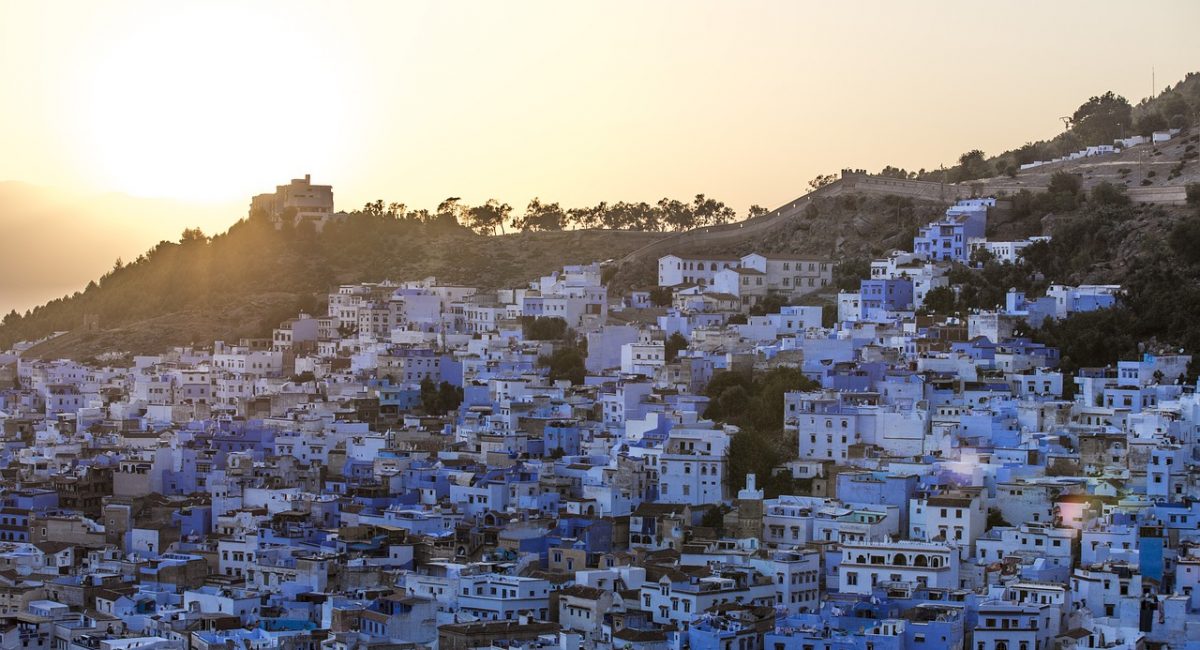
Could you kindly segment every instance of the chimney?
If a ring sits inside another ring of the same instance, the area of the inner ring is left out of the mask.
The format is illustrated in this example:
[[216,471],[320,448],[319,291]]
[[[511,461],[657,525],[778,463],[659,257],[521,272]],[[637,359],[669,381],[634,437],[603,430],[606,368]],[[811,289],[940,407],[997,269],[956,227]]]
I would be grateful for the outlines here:
[[311,184],[311,176],[310,174],[306,174],[304,178],[305,182],[305,184]]

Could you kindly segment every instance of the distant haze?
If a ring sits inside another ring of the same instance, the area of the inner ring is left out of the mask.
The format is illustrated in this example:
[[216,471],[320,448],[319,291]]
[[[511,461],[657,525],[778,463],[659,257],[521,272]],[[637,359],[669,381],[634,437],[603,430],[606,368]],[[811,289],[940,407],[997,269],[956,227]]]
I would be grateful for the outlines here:
[[11,309],[24,310],[82,289],[91,281],[110,270],[118,257],[129,262],[162,239],[177,240],[183,228],[201,224],[213,227],[220,221],[232,223],[247,210],[243,205],[194,204],[168,200],[144,199],[117,194],[70,195],[20,183],[0,182],[0,292],[0,318]]
[[23,308],[83,287],[120,256],[129,258],[191,224],[211,233],[242,217],[250,196],[305,173],[333,187],[338,208],[350,209],[377,198],[431,208],[450,195],[475,204],[493,197],[522,209],[532,196],[569,206],[708,194],[744,212],[752,202],[772,208],[802,193],[810,177],[848,167],[936,167],[975,147],[991,154],[1061,132],[1061,121],[1090,96],[1112,89],[1135,102],[1150,94],[1153,67],[1159,92],[1200,63],[1200,2],[1050,2],[612,2],[215,2],[3,3],[0,14],[0,178],[69,192],[73,199],[44,191],[14,209],[13,198],[0,196],[0,309]]

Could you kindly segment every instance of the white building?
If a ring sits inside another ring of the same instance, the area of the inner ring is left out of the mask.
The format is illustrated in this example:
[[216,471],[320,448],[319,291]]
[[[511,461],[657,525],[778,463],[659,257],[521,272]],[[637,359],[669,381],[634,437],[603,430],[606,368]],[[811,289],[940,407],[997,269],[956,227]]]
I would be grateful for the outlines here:
[[842,557],[838,572],[839,592],[869,595],[875,587],[890,584],[905,584],[917,587],[960,589],[958,551],[955,547],[943,544],[906,541],[871,543],[847,543],[842,545]]

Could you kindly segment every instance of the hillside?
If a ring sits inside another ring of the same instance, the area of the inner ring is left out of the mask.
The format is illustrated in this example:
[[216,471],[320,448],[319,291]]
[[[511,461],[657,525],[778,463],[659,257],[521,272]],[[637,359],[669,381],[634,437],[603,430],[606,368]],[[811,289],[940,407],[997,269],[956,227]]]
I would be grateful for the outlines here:
[[[1183,204],[1186,184],[1200,181],[1200,133],[1188,128],[1188,111],[1200,106],[1200,75],[1193,75],[1160,96],[1129,109],[1136,126],[1182,123],[1184,133],[1167,143],[1133,147],[1119,154],[1064,162],[1012,174],[1012,166],[1030,156],[1057,155],[1089,137],[1104,136],[1096,121],[1079,121],[1071,131],[1049,143],[1033,143],[991,159],[980,158],[936,176],[964,178],[960,184],[916,179],[910,174],[849,173],[766,214],[741,221],[671,233],[591,228],[484,236],[461,227],[359,212],[320,235],[302,229],[277,231],[267,222],[244,220],[212,239],[190,230],[179,242],[164,241],[126,266],[117,267],[82,290],[21,315],[12,312],[0,324],[0,350],[20,340],[37,340],[59,330],[70,333],[38,345],[29,355],[87,357],[106,352],[155,352],[169,346],[266,335],[278,322],[302,309],[321,313],[328,291],[342,283],[436,277],[441,281],[490,288],[517,286],[566,264],[612,260],[611,293],[655,283],[657,257],[669,253],[745,254],[751,251],[813,255],[847,262],[840,275],[844,285],[851,288],[868,259],[892,249],[908,249],[918,227],[939,215],[957,197],[993,195],[1005,198],[990,219],[989,236],[1004,239],[1046,234],[1056,238],[1038,261],[1015,268],[960,272],[958,279],[968,286],[957,310],[994,306],[1007,286],[1022,286],[1035,293],[1048,281],[1122,283],[1157,296],[1159,279],[1170,276],[1176,290],[1191,290],[1200,280],[1189,251],[1200,238],[1200,224]],[[1154,323],[1135,313],[1128,329],[1177,345],[1193,337],[1189,325],[1164,316]],[[103,237],[84,243],[74,236],[71,245],[107,246]],[[1142,304],[1147,314],[1157,314],[1167,303]],[[5,274],[12,279],[36,275],[24,270]]]
[[[1069,162],[1035,170],[1018,171],[1021,165],[1040,160],[1049,160],[1081,150],[1089,145],[1112,144],[1115,138],[1138,135],[1150,136],[1154,131],[1177,127],[1185,128],[1200,120],[1200,72],[1194,72],[1152,97],[1146,97],[1133,106],[1122,97],[1106,93],[1095,96],[1083,103],[1070,117],[1070,127],[1052,139],[1026,143],[1021,146],[990,157],[978,150],[963,153],[957,164],[941,169],[932,168],[912,173],[889,167],[880,174],[912,177],[922,180],[958,183],[980,179],[993,179],[1005,176],[1024,179],[1032,185],[1039,178],[1058,169],[1082,168],[1088,171],[1097,171],[1094,165],[1103,166],[1112,159],[1108,156],[1095,160]],[[1151,171],[1162,172],[1158,167],[1168,158],[1160,158],[1156,146],[1139,146],[1122,158],[1121,167],[1129,168],[1134,164],[1146,166],[1142,173]],[[1170,173],[1159,173],[1149,180],[1160,185]],[[1147,178],[1143,176],[1137,179],[1123,178],[1140,184]]]
[[[277,231],[269,224],[241,221],[222,235],[165,242],[126,265],[110,272],[81,291],[32,310],[28,316],[8,316],[0,327],[0,350],[19,340],[34,340],[58,330],[71,333],[38,346],[32,355],[84,357],[110,351],[149,352],[176,345],[267,334],[278,322],[302,309],[321,310],[328,291],[341,283],[438,277],[440,281],[486,287],[517,286],[566,264],[602,261],[631,251],[663,234],[631,231],[576,231],[523,233],[487,238],[462,228],[439,228],[356,214],[342,227],[333,227],[324,234]],[[84,319],[95,316],[98,327],[88,333],[81,330]]]

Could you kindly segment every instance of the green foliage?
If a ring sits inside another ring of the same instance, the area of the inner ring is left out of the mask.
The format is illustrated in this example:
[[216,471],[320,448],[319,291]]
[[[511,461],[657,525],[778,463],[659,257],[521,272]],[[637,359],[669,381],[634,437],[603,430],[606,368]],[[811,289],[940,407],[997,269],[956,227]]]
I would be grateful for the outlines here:
[[1071,118],[1071,127],[1082,140],[1085,145],[1110,144],[1120,136],[1122,124],[1127,127],[1132,124],[1132,108],[1126,99],[1109,91],[1102,95],[1092,97],[1075,111]]
[[1195,206],[1200,206],[1200,183],[1188,183],[1186,186],[1186,200],[1188,205]]
[[[124,328],[110,335],[137,351],[160,351],[163,346],[218,339],[233,343],[242,337],[260,337],[300,311],[321,315],[329,291],[342,283],[436,276],[446,282],[490,286],[517,283],[561,265],[565,254],[582,263],[581,253],[546,244],[555,236],[512,235],[496,243],[433,213],[379,200],[330,224],[318,235],[306,224],[278,229],[262,212],[234,224],[227,232],[210,237],[192,228],[178,241],[163,241],[133,260],[121,260],[78,296],[65,296],[33,309],[20,319],[11,318],[0,324],[0,350],[20,340],[35,340],[57,330],[77,330],[86,317],[95,316],[103,331]],[[615,256],[628,250],[628,238],[596,236],[592,259]],[[446,202],[443,214],[462,214],[455,202]],[[150,321],[171,315],[172,319],[152,328]],[[463,222],[475,225],[468,213]]]
[[[1200,349],[1200,271],[1197,267],[1200,256],[1195,250],[1196,237],[1200,235],[1200,218],[1190,216],[1175,224],[1163,239],[1150,240],[1123,259],[1128,268],[1119,279],[1125,290],[1117,306],[1109,309],[1075,314],[1062,321],[1048,321],[1033,334],[1035,339],[1059,348],[1062,356],[1061,369],[1071,373],[1081,367],[1109,366],[1119,360],[1137,357],[1142,343],[1193,351]],[[1130,233],[1137,230],[1123,227],[1139,209],[1134,206],[1093,206],[1057,224],[1051,243],[1027,248],[1025,256],[1044,276],[1060,279],[1069,278],[1119,257],[1118,251],[1127,249]]]
[[810,189],[814,191],[826,186],[830,185],[838,180],[838,176],[835,174],[819,174],[809,181],[808,186],[809,184]]
[[751,428],[742,428],[731,438],[727,456],[726,484],[731,491],[735,492],[745,486],[747,473],[755,473],[757,486],[764,491],[765,498],[775,498],[782,494],[797,494],[797,485],[785,471],[777,472],[777,468],[796,454],[791,441],[778,432],[764,432]]
[[1101,182],[1092,188],[1090,198],[1093,203],[1100,206],[1125,206],[1130,204],[1130,198],[1126,195],[1124,187],[1107,182]]
[[755,316],[759,316],[779,313],[782,307],[790,304],[788,298],[781,294],[768,294],[752,306],[749,311],[750,315]]
[[975,149],[960,155],[959,164],[953,177],[954,182],[960,182],[993,176],[994,170],[982,150]]
[[1051,177],[1047,190],[1050,195],[1063,194],[1078,195],[1082,188],[1082,179],[1078,174],[1074,174],[1064,171],[1057,171]]
[[656,287],[650,290],[649,295],[651,304],[658,307],[668,307],[672,304],[673,298],[673,290],[669,287]]
[[567,227],[623,229],[651,231],[684,230],[705,226],[727,223],[735,219],[736,211],[719,201],[698,193],[690,202],[664,197],[655,204],[643,202],[620,202],[612,203],[602,202],[592,207],[563,209],[558,203],[544,203],[538,198],[533,199],[528,205],[524,214],[513,222],[514,227],[523,230],[561,230]]
[[731,423],[741,426],[750,426],[765,431],[781,430],[783,425],[784,394],[789,391],[806,391],[819,389],[819,384],[804,376],[797,368],[778,367],[761,374],[726,371],[715,374],[703,392],[711,401],[703,416],[707,418]]
[[1152,112],[1142,116],[1138,119],[1134,130],[1137,134],[1148,138],[1156,131],[1167,130],[1169,121],[1157,112]]
[[566,215],[558,203],[543,204],[539,198],[535,197],[527,206],[524,216],[517,220],[514,225],[522,230],[540,230],[544,231],[555,230],[562,230],[565,224]]
[[919,172],[911,172],[905,169],[887,165],[877,175],[887,178],[904,179],[911,179],[916,178],[919,174],[924,173],[924,169]]
[[489,199],[482,205],[470,208],[466,213],[466,222],[469,227],[481,234],[495,234],[497,229],[504,233],[504,226],[511,218],[512,207],[506,203],[501,204],[496,199]]
[[[1089,144],[1109,144],[1124,131],[1127,135],[1142,132],[1149,136],[1149,129],[1158,130],[1169,127],[1186,127],[1195,113],[1194,106],[1200,102],[1200,74],[1190,72],[1186,78],[1171,90],[1140,104],[1131,111],[1127,101],[1111,92],[1088,100],[1073,115],[1072,128],[1046,141],[1029,142],[1015,149],[1003,153],[987,161],[994,170],[1010,173],[1009,165],[1017,166],[1039,160],[1048,160],[1077,151]],[[961,164],[945,169],[920,170],[915,176],[921,180],[943,182],[970,178],[979,172],[967,170]]]
[[1060,171],[1053,175],[1047,192],[1033,193],[1028,190],[1022,190],[1011,197],[1012,205],[1012,214],[1015,219],[1031,222],[1051,213],[1069,212],[1077,209],[1081,190],[1081,181],[1078,176]]
[[724,536],[724,520],[726,512],[725,507],[721,504],[716,504],[707,510],[701,519],[700,526],[712,529],[716,532],[718,537]]
[[543,356],[538,359],[538,364],[549,369],[549,380],[554,381],[567,378],[573,384],[582,384],[586,376],[585,355],[577,346],[566,346],[556,349],[550,356]]
[[863,257],[844,259],[835,266],[832,273],[833,284],[836,288],[843,291],[859,291],[861,280],[870,278],[870,259]]
[[954,291],[949,287],[936,287],[926,293],[922,311],[940,315],[950,315],[958,312],[957,297]]
[[678,357],[678,353],[682,350],[686,350],[689,344],[688,339],[679,332],[674,332],[665,340],[665,358],[667,362],[673,361]]
[[997,508],[989,508],[987,515],[986,525],[988,529],[1000,527],[1011,527],[1011,524],[1004,519],[1001,511]]
[[521,316],[519,320],[522,326],[523,336],[526,340],[546,341],[551,340],[562,340],[568,338],[570,330],[566,321],[560,317],[543,317]]
[[464,396],[462,388],[444,381],[437,385],[430,378],[424,378],[420,385],[420,397],[422,409],[426,414],[440,416],[457,409],[462,403]]
[[963,313],[971,309],[991,309],[1004,304],[1008,290],[1013,287],[1032,296],[1045,291],[1046,282],[1039,278],[1037,270],[1032,264],[1024,260],[1017,263],[1002,263],[992,259],[977,267],[956,264],[949,269],[948,277],[952,285],[959,285],[957,300],[951,290],[948,295],[936,289],[927,294],[925,310],[940,314]]
[[615,265],[607,265],[603,267],[601,274],[601,283],[606,286],[610,284],[619,271],[619,267]]

